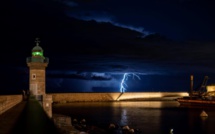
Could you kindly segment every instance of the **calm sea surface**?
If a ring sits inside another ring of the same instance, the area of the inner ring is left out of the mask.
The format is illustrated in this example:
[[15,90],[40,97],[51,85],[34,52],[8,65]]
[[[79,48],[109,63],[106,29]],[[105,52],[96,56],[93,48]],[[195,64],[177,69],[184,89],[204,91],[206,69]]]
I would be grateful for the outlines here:
[[[174,134],[215,134],[215,108],[209,107],[193,107],[191,108],[181,107],[178,102],[174,101],[138,101],[136,102],[83,102],[60,104],[53,104],[53,114],[63,114],[71,117],[72,120],[77,119],[78,120],[85,119],[87,123],[98,126],[102,128],[108,128],[110,123],[118,124],[120,126],[128,125],[131,128],[135,129],[139,129],[141,133],[146,134],[169,134],[172,128]],[[206,118],[199,117],[203,109],[208,115],[207,119]]]

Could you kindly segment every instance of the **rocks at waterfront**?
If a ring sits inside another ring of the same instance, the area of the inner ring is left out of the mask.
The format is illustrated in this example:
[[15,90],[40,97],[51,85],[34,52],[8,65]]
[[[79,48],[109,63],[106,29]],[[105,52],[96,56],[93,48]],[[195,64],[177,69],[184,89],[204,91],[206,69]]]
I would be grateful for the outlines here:
[[114,123],[110,123],[106,128],[101,128],[95,125],[89,125],[86,120],[84,118],[79,121],[76,119],[71,120],[71,117],[63,115],[54,114],[53,116],[53,120],[55,124],[59,129],[60,133],[65,134],[141,134],[141,132],[137,129],[130,128],[128,125],[124,126],[119,126],[119,125]]

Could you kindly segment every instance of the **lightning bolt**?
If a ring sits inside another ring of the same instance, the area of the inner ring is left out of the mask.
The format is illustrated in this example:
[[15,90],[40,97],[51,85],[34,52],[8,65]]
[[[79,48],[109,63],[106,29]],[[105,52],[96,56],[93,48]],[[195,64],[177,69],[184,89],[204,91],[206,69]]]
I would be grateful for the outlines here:
[[135,79],[135,77],[139,79],[140,81],[141,79],[137,74],[133,73],[124,73],[123,78],[120,84],[120,92],[123,92],[121,93],[125,92],[126,88],[127,87],[128,87],[126,83],[126,82],[128,79],[128,77],[133,76],[133,79]]

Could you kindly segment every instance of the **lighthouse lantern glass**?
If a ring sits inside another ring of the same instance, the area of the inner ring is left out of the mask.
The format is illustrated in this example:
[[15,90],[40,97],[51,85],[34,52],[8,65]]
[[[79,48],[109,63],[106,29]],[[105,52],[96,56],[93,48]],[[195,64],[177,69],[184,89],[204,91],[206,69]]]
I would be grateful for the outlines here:
[[32,55],[35,56],[43,56],[43,53],[41,52],[32,52]]

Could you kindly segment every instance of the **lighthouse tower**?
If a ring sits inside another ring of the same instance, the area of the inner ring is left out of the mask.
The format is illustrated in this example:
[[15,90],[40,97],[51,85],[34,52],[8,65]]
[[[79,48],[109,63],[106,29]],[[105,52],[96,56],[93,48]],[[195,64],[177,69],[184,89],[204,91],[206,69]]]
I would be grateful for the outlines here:
[[46,94],[46,90],[45,77],[46,72],[45,70],[48,64],[48,58],[44,57],[43,54],[43,50],[39,45],[40,42],[38,38],[37,37],[35,41],[36,45],[36,46],[33,47],[32,52],[32,56],[27,58],[26,60],[29,68],[29,85],[30,95],[36,96],[37,97],[41,96],[41,97],[45,95]]
[[46,82],[45,78],[46,72],[45,70],[47,66],[49,61],[48,58],[44,57],[43,54],[43,50],[39,45],[40,42],[38,37],[35,41],[36,45],[36,46],[33,47],[32,52],[32,56],[27,58],[26,61],[30,71],[29,72],[29,85],[30,95],[35,97],[35,99],[39,101],[44,110],[49,117],[52,118],[52,95],[47,95],[46,92]]

